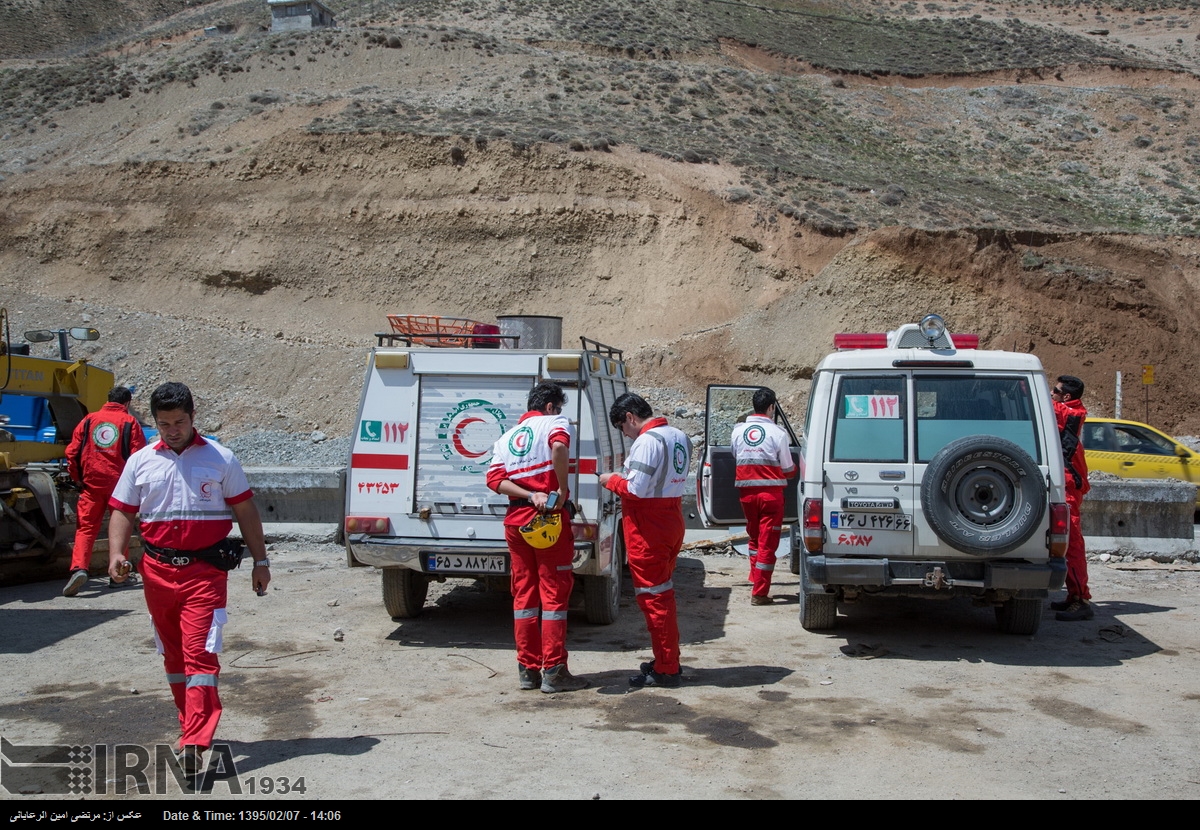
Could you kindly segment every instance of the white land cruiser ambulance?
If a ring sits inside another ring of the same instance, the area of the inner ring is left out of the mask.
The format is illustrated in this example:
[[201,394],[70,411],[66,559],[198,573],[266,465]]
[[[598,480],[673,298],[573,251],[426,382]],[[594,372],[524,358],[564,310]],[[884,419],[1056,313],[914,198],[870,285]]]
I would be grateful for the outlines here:
[[345,532],[349,564],[381,568],[384,606],[391,617],[408,618],[421,613],[430,581],[456,577],[476,578],[499,590],[509,588],[509,557],[502,524],[509,500],[487,488],[486,475],[495,441],[525,413],[528,393],[535,384],[547,379],[563,386],[567,401],[563,411],[574,428],[569,488],[578,512],[573,522],[575,541],[574,569],[589,622],[611,624],[618,615],[623,544],[619,498],[599,486],[596,473],[618,469],[625,459],[625,438],[608,423],[608,408],[626,389],[626,371],[621,351],[581,337],[581,350],[561,350],[561,318],[501,317],[499,327],[414,315],[389,315],[393,331],[381,334],[369,358],[347,476]]
[[[1047,591],[1063,586],[1069,514],[1065,498],[1063,459],[1048,385],[1041,362],[1033,355],[978,349],[976,335],[951,335],[937,314],[889,333],[836,335],[835,349],[815,368],[800,453],[800,534],[793,533],[793,560],[800,574],[800,621],[807,630],[834,628],[838,604],[867,596],[970,597],[975,603],[994,607],[1000,630],[1018,635],[1037,632]],[[701,476],[702,486],[733,489],[714,465],[712,478]]]

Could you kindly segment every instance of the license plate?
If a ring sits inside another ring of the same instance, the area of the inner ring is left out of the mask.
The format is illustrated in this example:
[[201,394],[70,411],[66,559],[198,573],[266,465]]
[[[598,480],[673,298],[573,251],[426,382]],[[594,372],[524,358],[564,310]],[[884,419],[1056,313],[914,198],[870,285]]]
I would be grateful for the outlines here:
[[439,554],[428,554],[426,561],[427,571],[437,573],[456,572],[498,574],[508,574],[507,559],[504,555]]
[[832,528],[885,530],[912,531],[912,514],[892,513],[848,512],[833,512],[831,516],[830,524]]

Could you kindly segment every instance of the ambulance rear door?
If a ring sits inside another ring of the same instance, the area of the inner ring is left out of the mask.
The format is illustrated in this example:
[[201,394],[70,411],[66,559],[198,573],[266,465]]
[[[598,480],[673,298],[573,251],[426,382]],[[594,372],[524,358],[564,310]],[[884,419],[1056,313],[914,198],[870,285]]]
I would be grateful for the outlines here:
[[[471,375],[421,374],[416,437],[417,456],[411,512],[429,509],[440,528],[442,537],[453,536],[454,518],[469,520],[476,533],[482,534],[485,526],[492,525],[485,533],[488,538],[503,539],[502,519],[509,500],[487,488],[486,473],[492,459],[493,446],[504,432],[516,425],[525,411],[529,391],[537,381],[536,364],[531,375]],[[482,516],[493,516],[497,521],[480,524],[477,519]]]

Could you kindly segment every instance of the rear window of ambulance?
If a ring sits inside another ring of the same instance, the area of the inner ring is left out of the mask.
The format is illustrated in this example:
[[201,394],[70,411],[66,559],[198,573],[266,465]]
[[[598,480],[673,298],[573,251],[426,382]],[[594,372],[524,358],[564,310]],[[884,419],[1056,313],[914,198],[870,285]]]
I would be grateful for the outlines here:
[[986,377],[972,376],[940,377],[916,376],[914,381],[916,438],[916,463],[927,463],[948,443],[967,436],[986,435],[1006,439],[1020,446],[1038,463],[1042,461],[1037,439],[1032,395],[1027,377]]
[[903,376],[887,377],[850,376],[841,378],[835,400],[835,413],[830,458],[834,462],[892,463],[905,461],[907,456],[907,405],[906,380]]

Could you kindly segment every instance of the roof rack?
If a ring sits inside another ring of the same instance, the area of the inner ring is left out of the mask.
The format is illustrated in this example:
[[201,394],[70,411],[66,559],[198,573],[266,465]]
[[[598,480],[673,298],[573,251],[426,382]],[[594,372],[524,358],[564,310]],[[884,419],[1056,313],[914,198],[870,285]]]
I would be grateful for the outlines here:
[[501,341],[511,341],[510,348],[515,348],[519,341],[519,335],[500,335],[498,326],[464,318],[443,317],[434,315],[404,314],[387,314],[392,331],[376,333],[378,345],[419,345],[436,348],[487,348],[496,349],[501,347]]
[[623,361],[623,350],[600,343],[593,339],[582,336],[580,338],[581,345],[584,351],[593,352],[601,355],[607,358]]

